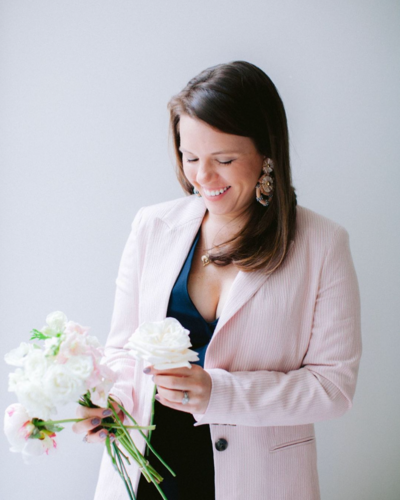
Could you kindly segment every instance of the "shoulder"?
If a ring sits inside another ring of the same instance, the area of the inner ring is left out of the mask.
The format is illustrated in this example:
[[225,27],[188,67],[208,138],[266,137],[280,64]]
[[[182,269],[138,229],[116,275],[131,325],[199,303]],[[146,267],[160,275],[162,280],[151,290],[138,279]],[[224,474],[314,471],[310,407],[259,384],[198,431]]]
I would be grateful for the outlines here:
[[310,258],[315,258],[315,261],[324,260],[327,255],[333,251],[338,252],[347,252],[349,245],[349,235],[347,231],[343,226],[332,220],[312,210],[302,206],[297,206],[296,232],[294,241],[298,251],[307,253]]
[[314,239],[317,241],[324,241],[328,240],[338,233],[340,234],[347,233],[347,231],[343,226],[336,222],[308,208],[297,205],[297,213],[296,228],[298,237],[305,237]]

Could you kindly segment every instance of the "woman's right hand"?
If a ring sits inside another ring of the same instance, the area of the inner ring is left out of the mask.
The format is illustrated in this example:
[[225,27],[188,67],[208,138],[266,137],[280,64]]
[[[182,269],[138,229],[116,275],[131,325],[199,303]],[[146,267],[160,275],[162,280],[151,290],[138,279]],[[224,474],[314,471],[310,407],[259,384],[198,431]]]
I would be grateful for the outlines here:
[[[85,420],[80,421],[73,424],[72,429],[74,432],[80,434],[85,433],[84,441],[88,443],[104,443],[105,440],[109,432],[107,428],[101,426],[102,419],[107,418],[113,415],[112,411],[108,408],[90,408],[79,405],[76,411],[77,417]],[[118,407],[117,403],[112,403],[113,408],[117,413],[123,423],[124,416],[123,412]],[[110,440],[113,441],[116,437],[112,434],[110,434]]]

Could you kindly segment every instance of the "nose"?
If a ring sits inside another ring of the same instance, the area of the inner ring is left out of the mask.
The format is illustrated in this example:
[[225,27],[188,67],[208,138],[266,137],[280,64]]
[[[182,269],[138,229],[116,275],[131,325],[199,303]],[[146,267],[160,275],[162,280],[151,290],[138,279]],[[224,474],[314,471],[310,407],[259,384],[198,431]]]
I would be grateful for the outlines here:
[[196,176],[196,180],[199,185],[207,185],[212,178],[213,176],[213,169],[212,162],[209,160],[199,160],[199,162]]

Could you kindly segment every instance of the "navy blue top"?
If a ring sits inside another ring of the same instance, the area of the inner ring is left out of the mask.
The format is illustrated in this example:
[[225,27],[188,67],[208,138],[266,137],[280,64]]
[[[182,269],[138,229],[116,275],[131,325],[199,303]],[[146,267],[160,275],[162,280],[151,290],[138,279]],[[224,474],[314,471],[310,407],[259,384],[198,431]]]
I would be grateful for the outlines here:
[[[215,496],[214,489],[214,471],[213,454],[209,426],[205,425],[194,427],[195,420],[192,414],[172,409],[164,406],[156,401],[155,406],[154,423],[156,427],[152,435],[152,444],[157,452],[176,473],[175,479],[152,453],[149,458],[150,464],[165,478],[159,485],[169,500],[192,500],[201,499],[213,500]],[[210,323],[205,320],[194,305],[189,295],[187,286],[189,273],[195,249],[200,236],[199,229],[185,262],[171,292],[167,313],[167,317],[174,317],[189,331],[192,347],[199,355],[199,359],[196,363],[203,367],[206,350],[218,322],[218,318]],[[138,500],[159,500],[161,497],[153,484],[147,482],[142,475],[139,483],[139,487],[137,496]]]
[[188,278],[196,245],[197,245],[200,235],[200,229],[199,229],[186,260],[172,290],[167,311],[167,316],[176,318],[182,325],[190,331],[190,338],[192,345],[192,349],[198,353],[200,359],[196,363],[203,367],[206,350],[218,322],[218,318],[209,323],[200,314],[190,298],[188,291]]

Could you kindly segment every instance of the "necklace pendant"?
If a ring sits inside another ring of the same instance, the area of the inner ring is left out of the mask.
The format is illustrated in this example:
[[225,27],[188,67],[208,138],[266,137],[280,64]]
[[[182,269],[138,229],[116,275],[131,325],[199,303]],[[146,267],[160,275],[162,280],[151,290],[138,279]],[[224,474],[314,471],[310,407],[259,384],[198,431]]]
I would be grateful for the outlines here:
[[209,254],[204,254],[206,255],[202,255],[201,257],[202,263],[203,261],[203,266],[205,266],[209,264],[210,264]]

